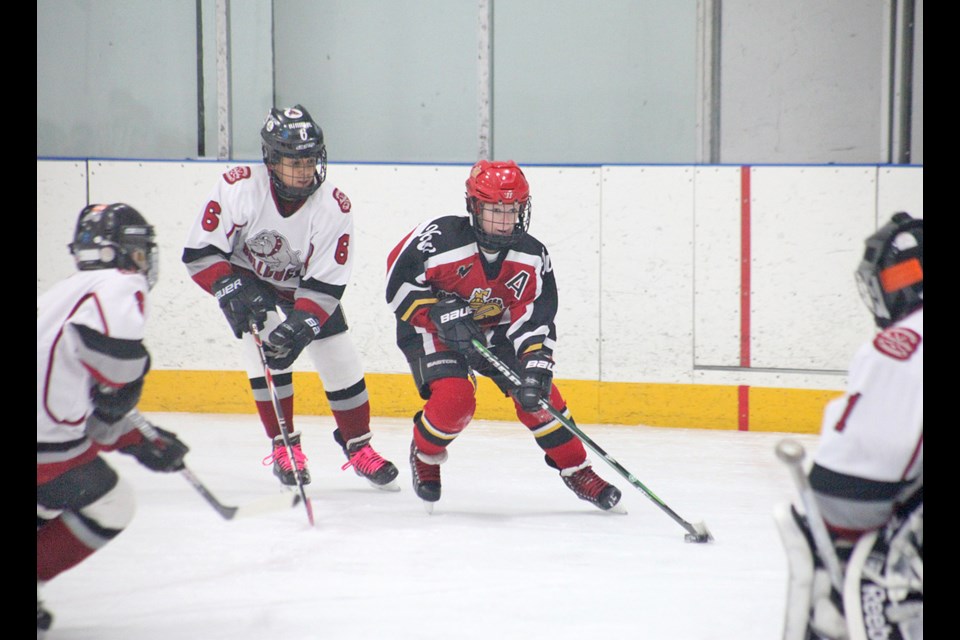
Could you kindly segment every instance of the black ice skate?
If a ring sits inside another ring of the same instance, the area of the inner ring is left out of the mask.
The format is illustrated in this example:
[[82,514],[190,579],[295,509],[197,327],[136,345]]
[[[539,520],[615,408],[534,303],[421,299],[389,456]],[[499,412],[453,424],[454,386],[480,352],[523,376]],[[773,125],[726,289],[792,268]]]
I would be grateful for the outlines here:
[[620,509],[615,509],[621,497],[621,491],[616,487],[608,483],[597,475],[590,465],[589,461],[585,461],[581,466],[561,470],[560,474],[564,482],[578,497],[591,503],[605,511],[620,511]]
[[427,503],[437,502],[440,498],[441,492],[440,465],[447,460],[447,452],[443,451],[436,455],[428,455],[421,452],[417,449],[414,440],[410,448],[410,458],[412,482],[415,494]]
[[345,443],[339,430],[334,430],[334,439],[341,446],[348,462],[342,466],[343,471],[352,466],[356,474],[366,479],[376,488],[393,491],[399,491],[399,487],[395,481],[398,475],[398,469],[393,463],[385,459],[373,449],[369,442],[372,436],[368,434],[352,439]]
[[44,607],[42,602],[39,597],[39,589],[38,587],[37,610],[37,638],[40,640],[45,637],[46,633],[51,627],[53,618],[52,614]]
[[[273,472],[284,485],[297,486],[296,474],[290,460],[290,456],[282,435],[277,435],[273,441],[273,452],[264,458],[263,465],[273,464]],[[311,483],[310,473],[306,466],[307,459],[302,451],[300,443],[300,431],[295,431],[288,436],[297,470],[299,470],[303,485]]]

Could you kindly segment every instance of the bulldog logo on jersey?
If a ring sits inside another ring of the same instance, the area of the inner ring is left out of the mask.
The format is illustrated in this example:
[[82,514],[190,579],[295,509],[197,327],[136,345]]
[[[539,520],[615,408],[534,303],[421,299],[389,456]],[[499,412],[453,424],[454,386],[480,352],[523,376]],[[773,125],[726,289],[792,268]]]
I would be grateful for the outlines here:
[[265,230],[246,240],[242,251],[250,262],[253,269],[260,277],[281,282],[300,275],[303,265],[298,252],[290,249],[288,241],[278,232],[270,230]]
[[479,288],[475,288],[471,294],[468,304],[474,311],[473,319],[477,321],[498,316],[503,312],[504,307],[502,298],[490,298],[492,290],[488,288],[484,289]]

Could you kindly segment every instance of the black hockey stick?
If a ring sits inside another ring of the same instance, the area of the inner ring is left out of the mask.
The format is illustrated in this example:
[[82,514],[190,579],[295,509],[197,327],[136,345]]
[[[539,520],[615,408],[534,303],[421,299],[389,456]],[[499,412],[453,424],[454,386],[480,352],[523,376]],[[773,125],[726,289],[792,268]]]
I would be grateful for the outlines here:
[[254,339],[259,355],[267,385],[271,395],[272,405],[278,421],[280,432],[292,466],[300,497],[305,506],[310,527],[314,526],[314,517],[311,500],[306,495],[301,469],[297,465],[286,422],[273,378],[266,357],[261,337],[255,321],[250,321],[250,327],[251,333]]
[[843,574],[839,560],[824,521],[819,511],[814,494],[802,464],[805,454],[805,448],[796,440],[784,439],[777,443],[775,450],[777,457],[786,464],[793,478],[807,514],[807,523],[810,529],[818,554],[826,567],[833,586],[840,594],[844,594],[843,583]]
[[[575,435],[596,454],[600,456],[616,471],[652,501],[688,532],[684,538],[686,542],[706,543],[715,539],[703,522],[692,524],[685,520],[676,513],[617,461],[589,438],[575,423],[553,407],[547,400],[541,398],[538,403],[565,427]],[[518,375],[497,357],[485,346],[477,340],[473,338],[472,343],[474,347],[485,359],[505,376],[517,387],[521,387],[521,381]]]
[[[231,506],[223,504],[216,497],[184,463],[178,471],[193,487],[214,509],[220,516],[227,520],[281,510],[295,506],[301,501],[300,495],[294,495],[292,501],[290,496],[281,494],[264,498],[239,506]],[[140,413],[134,409],[128,416],[143,436],[153,441],[159,437],[154,426]]]

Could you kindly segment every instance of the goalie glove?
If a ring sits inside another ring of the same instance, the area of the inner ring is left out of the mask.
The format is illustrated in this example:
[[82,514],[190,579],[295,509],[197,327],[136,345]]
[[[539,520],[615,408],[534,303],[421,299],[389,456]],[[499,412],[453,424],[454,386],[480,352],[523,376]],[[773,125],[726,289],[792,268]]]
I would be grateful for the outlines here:
[[549,401],[552,385],[554,362],[551,356],[545,350],[537,350],[521,356],[519,376],[522,383],[515,393],[516,400],[523,410],[529,413],[535,413],[541,410],[540,400]]
[[257,282],[251,277],[241,274],[232,274],[214,281],[212,291],[236,338],[241,338],[242,334],[249,331],[250,323],[255,322],[258,330],[263,328],[268,309],[268,303]]
[[272,331],[264,345],[264,351],[268,366],[274,370],[281,370],[290,367],[299,356],[303,349],[320,335],[321,325],[317,317],[305,311],[293,309],[282,323]]
[[486,346],[485,335],[473,317],[474,311],[469,304],[455,297],[447,297],[432,305],[428,312],[429,318],[437,328],[437,336],[448,347],[468,357],[468,362],[474,354],[473,338]]
[[190,447],[177,438],[175,434],[153,425],[156,435],[152,441],[144,435],[140,442],[119,449],[120,452],[133,456],[142,464],[152,471],[168,473],[184,468],[183,459]]

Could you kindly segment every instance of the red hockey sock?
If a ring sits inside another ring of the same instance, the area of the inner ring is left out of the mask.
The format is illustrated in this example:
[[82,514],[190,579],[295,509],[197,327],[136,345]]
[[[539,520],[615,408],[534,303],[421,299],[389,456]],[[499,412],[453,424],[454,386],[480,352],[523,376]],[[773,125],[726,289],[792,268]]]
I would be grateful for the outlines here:
[[338,410],[332,409],[333,416],[337,425],[337,428],[345,443],[351,440],[370,433],[370,407],[369,402],[364,402],[363,404],[353,409],[347,410]]
[[91,555],[96,549],[87,546],[73,534],[63,521],[61,516],[44,525],[37,533],[37,579],[41,581],[47,581],[78,564]]
[[[256,401],[256,407],[267,436],[272,439],[280,435],[280,428],[276,413],[272,401]],[[285,419],[288,432],[292,433],[295,429],[293,419],[294,399],[293,395],[280,399],[280,405]]]

